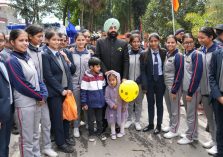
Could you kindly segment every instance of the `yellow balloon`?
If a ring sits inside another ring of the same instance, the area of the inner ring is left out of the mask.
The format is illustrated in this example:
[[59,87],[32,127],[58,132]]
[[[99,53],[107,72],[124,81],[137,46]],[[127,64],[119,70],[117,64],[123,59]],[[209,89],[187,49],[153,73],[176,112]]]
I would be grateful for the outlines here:
[[128,80],[124,81],[124,82],[120,84],[119,90],[119,94],[122,100],[124,100],[126,102],[130,102],[137,98],[137,97],[139,93],[139,88],[136,82],[135,82],[131,80]]

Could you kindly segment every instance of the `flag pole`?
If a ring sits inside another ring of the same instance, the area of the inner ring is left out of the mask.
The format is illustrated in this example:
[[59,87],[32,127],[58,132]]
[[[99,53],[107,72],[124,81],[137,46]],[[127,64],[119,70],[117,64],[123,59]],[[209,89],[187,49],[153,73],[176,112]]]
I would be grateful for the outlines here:
[[174,11],[173,0],[171,0],[172,8],[172,16],[173,30],[174,35],[175,33],[175,20]]

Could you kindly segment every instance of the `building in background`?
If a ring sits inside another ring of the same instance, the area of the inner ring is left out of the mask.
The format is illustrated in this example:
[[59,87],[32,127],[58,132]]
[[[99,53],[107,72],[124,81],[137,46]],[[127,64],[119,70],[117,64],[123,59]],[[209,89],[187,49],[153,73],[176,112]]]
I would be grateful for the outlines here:
[[21,23],[20,20],[17,19],[17,15],[15,9],[13,9],[13,8],[9,6],[10,2],[9,0],[0,0],[0,31],[6,33],[4,34],[8,34],[11,31],[7,29],[7,25],[12,25]]

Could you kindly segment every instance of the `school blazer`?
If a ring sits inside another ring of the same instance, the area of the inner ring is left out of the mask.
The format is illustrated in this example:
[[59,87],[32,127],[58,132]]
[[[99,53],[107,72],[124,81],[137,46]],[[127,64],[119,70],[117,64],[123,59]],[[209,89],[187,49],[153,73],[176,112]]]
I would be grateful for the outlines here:
[[[59,64],[59,63],[54,55],[51,51],[51,50],[47,48],[45,52],[43,53],[42,57],[43,69],[43,73],[44,81],[47,87],[48,91],[49,97],[61,96],[64,89],[62,86],[62,70]],[[69,65],[66,62],[63,56],[61,54],[60,56],[61,58],[64,66],[67,77],[68,87],[69,91],[70,90],[74,89],[72,88],[71,73]]]
[[223,49],[219,48],[221,49],[216,50],[218,51],[213,52],[210,66],[210,73],[209,80],[211,91],[211,95],[213,99],[217,99],[217,98],[222,96],[222,94],[220,90],[219,89],[219,81],[223,81],[223,80],[219,80],[220,76],[221,70],[223,59]]
[[9,121],[12,115],[12,105],[10,103],[10,88],[11,88],[9,83],[1,68],[0,69],[0,122],[5,122]]
[[[141,74],[142,88],[143,90],[147,90],[148,86],[152,86],[153,72],[153,62],[151,49],[148,49],[146,52],[141,55],[140,60],[140,70]],[[160,47],[159,53],[161,58],[162,64],[162,71],[163,69],[164,63],[166,56],[166,50],[161,48]]]

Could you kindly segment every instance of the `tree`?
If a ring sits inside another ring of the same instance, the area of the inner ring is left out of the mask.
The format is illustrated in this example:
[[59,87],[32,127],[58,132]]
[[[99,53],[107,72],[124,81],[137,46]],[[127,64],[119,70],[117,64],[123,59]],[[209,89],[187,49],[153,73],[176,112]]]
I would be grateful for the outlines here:
[[209,21],[211,23],[215,25],[216,24],[218,24],[223,23],[223,16],[222,18],[223,12],[223,1],[221,0],[208,0],[206,9],[206,13],[208,13],[210,18]]
[[[173,34],[172,27],[171,1],[169,0],[158,0],[160,1],[155,0],[151,0],[147,7],[146,13],[144,14],[143,19],[143,27],[145,31],[150,32],[158,32],[162,36],[166,36],[170,34]],[[182,27],[188,32],[190,32],[193,26],[192,20],[188,20],[188,17],[185,21],[185,17],[188,13],[195,12],[198,14],[196,15],[202,15],[205,11],[205,0],[190,0],[184,1],[186,0],[181,0],[180,3],[180,7],[178,11],[179,12],[174,13],[175,15],[175,25],[176,29]]]
[[140,20],[140,19],[145,13],[147,6],[149,2],[149,0],[132,0],[132,7],[131,5],[132,9],[132,14],[134,22],[134,27],[135,29],[139,29],[141,21]]
[[144,15],[142,20],[143,24],[143,31],[151,33],[152,32],[156,32],[164,36],[168,36],[167,35],[172,33],[172,26],[170,26],[169,22],[170,22],[172,18],[171,15],[171,5],[169,2],[165,1],[160,2],[160,1],[155,0],[151,0],[147,7],[146,13]]
[[30,23],[41,23],[41,18],[47,14],[50,13],[55,13],[57,5],[57,0],[11,0],[11,2],[10,6],[16,9],[23,18],[24,18],[27,25]]
[[201,13],[194,13],[196,12],[187,13],[185,17],[185,22],[187,22],[191,23],[191,31],[194,35],[196,37],[200,28],[204,26],[210,26],[212,27],[218,24],[223,23],[223,17],[222,19],[223,9],[223,2],[220,0],[210,0],[208,1],[204,1],[202,2],[206,4],[205,11]]

